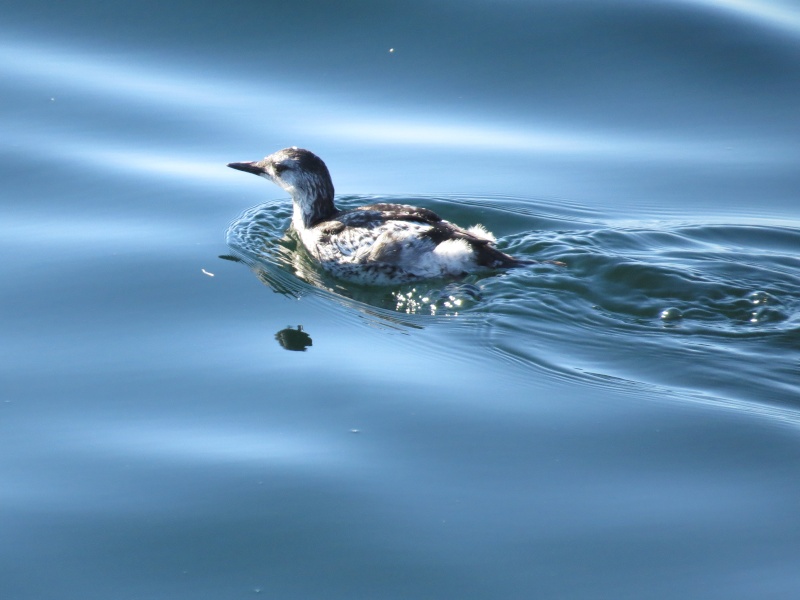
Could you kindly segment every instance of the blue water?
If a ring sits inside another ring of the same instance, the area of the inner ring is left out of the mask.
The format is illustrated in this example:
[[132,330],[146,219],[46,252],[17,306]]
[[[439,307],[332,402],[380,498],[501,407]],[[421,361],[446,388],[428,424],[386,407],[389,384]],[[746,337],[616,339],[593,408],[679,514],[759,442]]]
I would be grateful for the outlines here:
[[[46,3],[37,0],[4,8],[0,42],[3,297],[0,438],[0,598],[14,598],[795,598],[800,591],[800,211],[800,8],[795,2],[711,0],[346,3]],[[224,166],[292,145],[309,148],[327,161],[341,207],[388,199],[425,206],[462,225],[485,224],[505,251],[541,263],[503,273],[375,289],[336,281],[315,267],[286,233],[291,205],[282,190]]]

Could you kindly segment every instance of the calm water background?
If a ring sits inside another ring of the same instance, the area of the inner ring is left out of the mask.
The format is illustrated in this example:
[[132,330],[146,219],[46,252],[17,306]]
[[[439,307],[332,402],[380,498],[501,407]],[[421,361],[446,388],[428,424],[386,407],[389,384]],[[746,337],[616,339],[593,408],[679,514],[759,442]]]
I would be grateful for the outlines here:
[[[0,408],[0,597],[13,598],[795,598],[800,592],[800,9],[796,2],[673,1],[321,2],[156,3],[29,2],[4,7],[0,35],[3,210],[2,401]],[[343,206],[386,197],[427,206],[464,225],[482,222],[498,235],[501,247],[528,258],[562,261],[446,287],[446,281],[379,291],[343,286],[314,271],[282,236],[290,209],[282,191],[223,165],[257,158],[289,144],[308,147],[328,162]],[[262,245],[236,246],[237,233],[257,224]],[[285,349],[300,327],[312,342],[303,352]]]

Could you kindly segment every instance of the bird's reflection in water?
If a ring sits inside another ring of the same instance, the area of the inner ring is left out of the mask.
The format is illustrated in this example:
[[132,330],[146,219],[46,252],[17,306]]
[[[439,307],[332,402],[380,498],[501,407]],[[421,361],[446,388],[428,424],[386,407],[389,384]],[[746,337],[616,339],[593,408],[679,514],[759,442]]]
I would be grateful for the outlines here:
[[278,294],[297,299],[311,295],[324,298],[358,311],[372,325],[395,330],[422,329],[437,319],[457,316],[481,300],[481,277],[473,275],[457,281],[437,280],[387,286],[367,286],[343,282],[318,267],[288,226],[286,215],[271,205],[263,205],[249,210],[227,230],[227,241],[234,253],[218,256],[222,259],[245,264],[261,282]]
[[[392,328],[422,328],[431,321],[419,320],[420,316],[429,318],[458,316],[462,311],[480,301],[482,296],[479,283],[472,277],[459,281],[420,282],[392,287],[345,285],[333,277],[315,268],[303,251],[295,246],[277,244],[256,258],[245,255],[220,255],[221,259],[246,264],[260,281],[275,292],[288,297],[298,299],[311,294],[321,295],[340,304],[356,309],[376,325]],[[286,243],[290,238],[286,235],[280,242]]]
[[296,329],[288,327],[279,331],[275,334],[275,338],[284,349],[291,351],[305,351],[308,347],[312,346],[312,339],[309,334],[304,331],[301,325],[298,325]]

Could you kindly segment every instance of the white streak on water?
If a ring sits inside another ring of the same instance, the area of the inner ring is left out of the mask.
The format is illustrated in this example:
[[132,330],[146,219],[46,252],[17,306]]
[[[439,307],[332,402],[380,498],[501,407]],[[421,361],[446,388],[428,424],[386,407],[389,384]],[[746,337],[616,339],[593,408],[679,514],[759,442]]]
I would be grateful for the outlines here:
[[705,6],[736,14],[746,18],[750,21],[754,21],[771,27],[781,29],[796,34],[800,34],[800,11],[796,5],[791,5],[787,3],[771,2],[764,0],[677,0],[690,4]]
[[262,463],[266,464],[300,466],[305,464],[317,469],[326,464],[345,462],[350,459],[342,451],[333,452],[329,446],[310,436],[290,435],[283,433],[248,432],[238,429],[227,431],[220,429],[211,430],[206,428],[198,429],[183,426],[173,427],[155,427],[151,424],[143,425],[126,431],[117,425],[107,431],[114,432],[108,435],[95,434],[87,447],[93,447],[94,451],[102,448],[103,452],[109,452],[139,459],[150,457],[159,461],[205,464],[222,462],[243,463]]
[[76,88],[83,91],[118,97],[131,101],[143,101],[155,103],[160,107],[176,105],[184,110],[189,106],[223,109],[255,102],[264,103],[271,99],[276,102],[299,102],[289,89],[282,89],[275,85],[255,90],[217,76],[207,79],[200,77],[187,77],[183,72],[160,65],[110,59],[96,54],[42,44],[16,44],[0,42],[0,72],[13,76],[18,81],[35,83],[38,87],[45,82],[57,102],[60,90]]
[[16,216],[7,216],[0,226],[0,233],[2,237],[2,246],[15,248],[40,247],[45,243],[49,245],[56,244],[77,243],[83,248],[88,244],[122,248],[126,250],[147,248],[151,245],[156,248],[163,248],[164,239],[186,244],[196,240],[180,223],[160,223],[142,219],[124,218],[118,215],[104,217],[72,216],[60,214],[49,217],[38,214],[30,214],[16,213]]
[[717,165],[732,164],[779,164],[785,161],[786,154],[782,150],[745,144],[710,140],[701,141],[682,138],[647,137],[624,135],[613,132],[586,133],[561,129],[545,128],[532,130],[500,124],[482,124],[466,126],[455,123],[449,124],[445,118],[396,120],[380,119],[370,120],[362,117],[356,120],[318,125],[318,131],[337,139],[345,138],[363,143],[426,146],[456,149],[503,150],[566,156],[585,160],[652,161]]
[[[775,140],[700,138],[681,133],[671,136],[644,131],[634,135],[600,129],[593,131],[579,130],[543,118],[532,123],[486,122],[485,116],[428,114],[384,114],[374,107],[340,102],[332,118],[328,97],[310,88],[299,93],[273,80],[262,86],[228,80],[214,73],[188,78],[182,70],[106,58],[44,45],[0,43],[0,70],[18,84],[48,85],[47,99],[64,90],[106,96],[130,105],[153,104],[158,110],[147,114],[145,119],[158,120],[170,109],[195,122],[198,130],[212,132],[223,124],[229,138],[247,140],[262,137],[265,152],[275,150],[270,140],[324,138],[336,144],[370,144],[384,147],[410,145],[465,151],[505,150],[564,157],[577,160],[682,163],[720,165],[784,164],[798,149],[779,144]],[[200,181],[233,181],[223,166],[227,160],[206,154],[187,156],[185,149],[165,150],[164,140],[142,142],[105,139],[96,122],[60,122],[55,114],[53,126],[19,117],[7,123],[3,144],[15,151],[39,155],[45,148],[48,156],[101,168]],[[788,24],[799,18],[796,12],[769,5],[758,13]],[[740,1],[704,0],[708,3],[755,11],[755,3]],[[215,147],[212,141],[203,141],[201,148]],[[267,118],[272,114],[281,114],[281,119]]]

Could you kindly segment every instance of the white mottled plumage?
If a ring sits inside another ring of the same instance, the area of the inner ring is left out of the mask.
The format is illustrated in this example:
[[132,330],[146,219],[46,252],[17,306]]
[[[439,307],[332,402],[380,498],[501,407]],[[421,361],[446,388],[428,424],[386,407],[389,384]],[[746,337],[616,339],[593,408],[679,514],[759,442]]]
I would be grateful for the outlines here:
[[460,276],[481,269],[505,268],[525,264],[494,248],[495,237],[479,224],[464,230],[443,219],[430,210],[408,205],[381,203],[369,205],[346,211],[339,211],[334,204],[334,188],[327,168],[322,160],[308,150],[287,147],[257,162],[229,163],[229,167],[259,175],[280,186],[291,195],[293,202],[292,224],[304,246],[323,268],[337,276],[362,283],[383,284],[431,278]]

